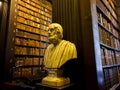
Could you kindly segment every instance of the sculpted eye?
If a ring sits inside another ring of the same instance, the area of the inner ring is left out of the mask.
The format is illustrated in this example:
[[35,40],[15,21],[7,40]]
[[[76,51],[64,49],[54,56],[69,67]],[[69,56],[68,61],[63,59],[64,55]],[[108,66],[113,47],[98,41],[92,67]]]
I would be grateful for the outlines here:
[[51,32],[55,29],[51,28],[47,30],[49,31],[50,32]]

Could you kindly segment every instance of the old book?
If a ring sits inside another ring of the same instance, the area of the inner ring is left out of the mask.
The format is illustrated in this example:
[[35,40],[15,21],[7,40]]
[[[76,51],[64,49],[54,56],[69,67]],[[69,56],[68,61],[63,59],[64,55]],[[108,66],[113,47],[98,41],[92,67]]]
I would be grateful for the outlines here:
[[105,52],[103,47],[101,47],[101,52],[102,64],[104,67],[106,65]]

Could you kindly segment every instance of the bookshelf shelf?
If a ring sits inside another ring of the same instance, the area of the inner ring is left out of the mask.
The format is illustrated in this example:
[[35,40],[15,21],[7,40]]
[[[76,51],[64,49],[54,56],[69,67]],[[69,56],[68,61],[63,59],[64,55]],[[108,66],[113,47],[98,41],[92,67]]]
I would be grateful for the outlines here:
[[111,65],[107,66],[109,65],[103,66],[103,69],[106,69],[116,67],[120,67],[120,64],[113,64],[115,65]]
[[26,57],[24,58],[29,57],[34,57],[32,58],[37,57],[42,57],[43,58],[45,56],[41,55],[33,55],[25,54],[27,55],[23,54],[15,54],[15,57]]
[[16,46],[23,47],[34,48],[40,48],[40,46],[33,46],[25,45],[21,45],[15,44]]
[[[32,35],[32,34],[38,36],[43,36],[47,38],[48,37],[47,32],[48,31],[43,30],[39,30],[39,32],[35,31],[37,32],[33,31],[35,32],[26,30],[16,28],[17,30],[16,31],[16,35],[20,35],[19,34],[20,31],[21,32],[24,34],[24,33],[28,33]],[[21,36],[23,36],[22,34]],[[18,33],[18,34],[17,34],[17,33]]]
[[41,34],[39,32],[41,31],[39,30],[37,34],[34,30],[33,28],[33,31],[24,30],[22,29],[16,28],[17,30],[16,35],[18,31],[25,32],[26,32],[36,35],[34,34],[39,35]]
[[18,37],[19,38],[26,39],[30,40],[28,39],[33,40],[40,41],[40,39],[28,38],[30,37],[23,36],[19,35],[21,36],[17,35],[16,34],[16,39]]
[[104,47],[110,50],[120,52],[120,49],[116,49],[107,45],[103,43],[100,43],[101,47]]
[[41,69],[42,65],[24,65],[22,66],[17,66],[13,67],[14,69],[19,68],[29,68],[36,67],[40,67]]

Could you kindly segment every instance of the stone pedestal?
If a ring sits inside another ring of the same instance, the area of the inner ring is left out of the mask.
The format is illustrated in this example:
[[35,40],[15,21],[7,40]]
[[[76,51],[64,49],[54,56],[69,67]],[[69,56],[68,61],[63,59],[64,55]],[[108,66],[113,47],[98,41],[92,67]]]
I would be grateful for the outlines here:
[[68,77],[64,77],[63,72],[63,70],[61,69],[47,69],[48,71],[48,76],[46,76],[46,77],[42,79],[42,84],[48,85],[51,86],[62,86],[68,84],[70,84],[70,79]]

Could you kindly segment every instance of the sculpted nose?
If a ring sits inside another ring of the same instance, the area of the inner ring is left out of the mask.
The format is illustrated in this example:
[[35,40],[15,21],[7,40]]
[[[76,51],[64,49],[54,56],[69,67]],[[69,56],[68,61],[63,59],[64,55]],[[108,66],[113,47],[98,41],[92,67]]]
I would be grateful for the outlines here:
[[48,31],[48,34],[50,34],[50,31]]

